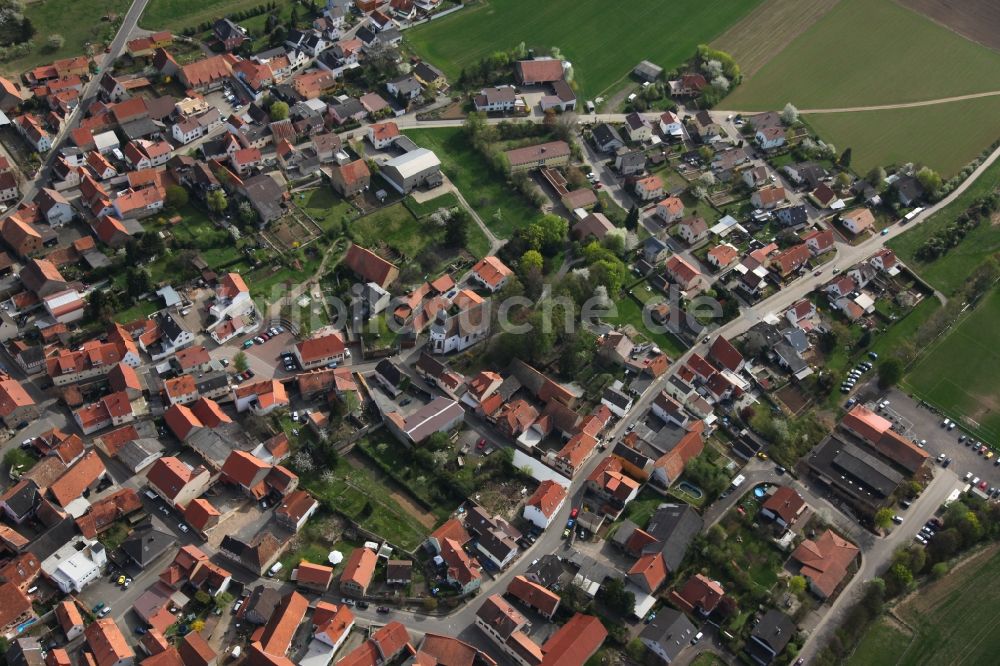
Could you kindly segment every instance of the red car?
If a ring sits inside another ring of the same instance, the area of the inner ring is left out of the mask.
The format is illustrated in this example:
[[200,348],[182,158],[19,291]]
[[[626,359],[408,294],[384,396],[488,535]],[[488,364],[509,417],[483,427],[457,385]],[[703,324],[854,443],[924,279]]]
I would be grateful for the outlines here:
[[988,486],[988,485],[987,481],[983,480],[979,485],[980,490],[985,490]]
[[574,507],[571,512],[570,517],[572,519],[578,518],[577,517],[579,513],[579,509],[578,507]]
[[483,450],[485,447],[486,443],[486,439],[484,438],[480,438],[477,443],[476,446],[477,450]]

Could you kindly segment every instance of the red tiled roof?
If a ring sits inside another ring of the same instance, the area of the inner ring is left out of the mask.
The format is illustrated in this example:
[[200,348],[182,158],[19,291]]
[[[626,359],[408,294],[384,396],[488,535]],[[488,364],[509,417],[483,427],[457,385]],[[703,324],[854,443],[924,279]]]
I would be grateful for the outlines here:
[[341,582],[352,581],[365,590],[370,584],[374,573],[377,560],[376,554],[367,548],[363,547],[354,549],[346,563],[344,570],[341,576]]
[[607,637],[607,631],[599,619],[593,616],[577,613],[541,646],[544,657],[540,666],[579,666],[587,662],[600,647]]
[[551,480],[543,480],[525,503],[529,506],[536,506],[545,516],[550,517],[566,498],[567,494],[566,490],[562,485]]
[[513,578],[509,584],[506,591],[527,605],[540,611],[544,614],[550,616],[554,613],[560,602],[560,597],[556,594],[538,584],[528,580],[525,576],[518,575]]
[[792,557],[802,565],[800,573],[808,579],[824,596],[829,597],[847,574],[848,568],[860,551],[855,545],[847,541],[828,529],[815,540],[805,540],[792,552]]
[[54,499],[60,506],[65,508],[69,503],[81,496],[84,490],[92,484],[102,475],[106,473],[106,468],[96,452],[91,450],[61,476],[49,489]]
[[342,338],[337,332],[331,334],[305,340],[297,344],[298,349],[303,361],[309,363],[319,360],[336,356],[343,355],[346,348]]

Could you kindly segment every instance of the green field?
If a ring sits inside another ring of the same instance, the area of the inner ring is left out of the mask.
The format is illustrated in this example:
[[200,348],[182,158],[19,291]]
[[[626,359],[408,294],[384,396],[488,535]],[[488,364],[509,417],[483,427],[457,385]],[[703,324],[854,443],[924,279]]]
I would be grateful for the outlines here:
[[[140,20],[141,27],[152,29],[164,29],[179,30],[245,10],[266,4],[266,0],[151,0]],[[279,0],[279,4],[284,4],[283,0]],[[304,9],[299,15],[305,15]]]
[[994,554],[981,556],[941,580],[931,584],[895,608],[897,614],[913,631],[912,635],[904,626],[884,619],[873,625],[846,663],[850,666],[915,666],[921,664],[992,664],[1000,647],[1000,616],[994,603],[1000,590],[1000,554]]
[[1000,161],[993,164],[954,201],[929,219],[916,225],[890,242],[890,246],[902,260],[915,270],[921,277],[946,294],[950,294],[963,285],[970,272],[987,258],[1000,250],[1000,227],[985,222],[967,235],[961,243],[931,263],[918,262],[915,258],[916,251],[931,235],[953,223],[956,217],[968,208],[973,201],[1000,187]]
[[852,169],[863,175],[872,167],[911,162],[929,165],[947,179],[954,175],[977,156],[981,150],[1000,138],[1000,96],[929,106],[890,110],[824,114],[808,114],[803,117],[824,140],[831,142],[840,150],[852,147]]
[[387,487],[376,479],[365,468],[352,465],[340,458],[332,470],[333,474],[308,480],[304,485],[329,507],[347,515],[363,527],[378,534],[392,543],[408,550],[416,549],[426,536],[427,531],[415,518],[407,513],[392,497]]
[[1000,55],[968,40],[890,0],[843,0],[739,87],[720,105],[725,108],[748,110],[780,109],[789,100],[800,109],[830,108],[899,103],[941,98],[1000,89]]
[[919,397],[937,406],[947,415],[973,430],[995,445],[1000,437],[1000,389],[996,380],[1000,373],[1000,350],[996,345],[996,333],[1000,328],[1000,290],[995,290],[983,298],[975,310],[935,344],[911,369],[904,381],[904,387]]
[[498,175],[466,139],[465,130],[460,128],[408,130],[404,132],[419,145],[435,152],[441,161],[444,173],[456,185],[470,205],[498,237],[508,237],[518,228],[525,226],[541,217],[541,212],[533,207],[520,193],[510,187],[504,178]]
[[[4,73],[17,74],[33,67],[59,59],[84,54],[87,43],[103,43],[113,37],[116,26],[102,19],[105,15],[116,14],[123,17],[130,5],[129,0],[81,0],[74,3],[56,0],[43,0],[35,3],[25,3],[24,15],[29,18],[37,31],[32,39],[33,49],[27,56],[2,63],[0,67]],[[51,34],[60,34],[66,39],[62,48],[51,50],[46,47],[46,41]]]
[[494,52],[512,49],[522,42],[540,53],[556,46],[573,65],[576,84],[583,96],[590,99],[613,90],[641,60],[648,59],[669,71],[690,58],[698,44],[709,42],[757,6],[761,0],[634,0],[628,3],[609,3],[603,0],[490,0],[447,17],[409,30],[404,34],[416,51],[441,68],[453,80],[462,70]]

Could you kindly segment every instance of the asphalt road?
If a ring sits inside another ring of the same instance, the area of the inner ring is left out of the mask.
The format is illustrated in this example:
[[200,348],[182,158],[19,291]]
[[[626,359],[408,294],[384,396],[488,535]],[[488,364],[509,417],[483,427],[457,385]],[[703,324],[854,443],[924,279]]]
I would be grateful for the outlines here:
[[51,149],[34,179],[25,183],[21,198],[22,202],[31,202],[39,190],[39,184],[49,182],[50,170],[60,147],[71,129],[75,128],[84,113],[94,101],[98,92],[101,75],[106,71],[113,68],[113,64],[122,53],[132,32],[136,28],[139,18],[150,0],[134,0],[123,20],[119,29],[104,55],[103,64],[99,74],[92,76],[80,95],[80,103],[66,119],[62,129],[53,140]]

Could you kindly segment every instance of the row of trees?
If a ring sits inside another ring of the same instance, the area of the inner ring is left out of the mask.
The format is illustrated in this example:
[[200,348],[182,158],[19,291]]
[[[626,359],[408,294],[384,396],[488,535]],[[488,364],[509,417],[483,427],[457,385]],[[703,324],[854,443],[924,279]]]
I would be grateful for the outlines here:
[[958,215],[952,223],[937,231],[925,240],[915,253],[917,258],[926,262],[933,261],[955,247],[964,239],[967,234],[979,226],[984,220],[988,222],[991,217],[1000,207],[1000,195],[995,191],[987,195],[978,198],[964,211]]
[[876,578],[866,584],[861,601],[848,611],[843,622],[830,641],[817,655],[813,663],[822,666],[832,666],[843,663],[860,639],[883,612],[887,600],[907,594],[914,589],[921,579],[936,581],[949,573],[952,559],[983,543],[1000,539],[1000,505],[970,497],[950,504],[943,517],[943,528],[930,541],[926,548],[914,546],[898,549],[882,578]]

